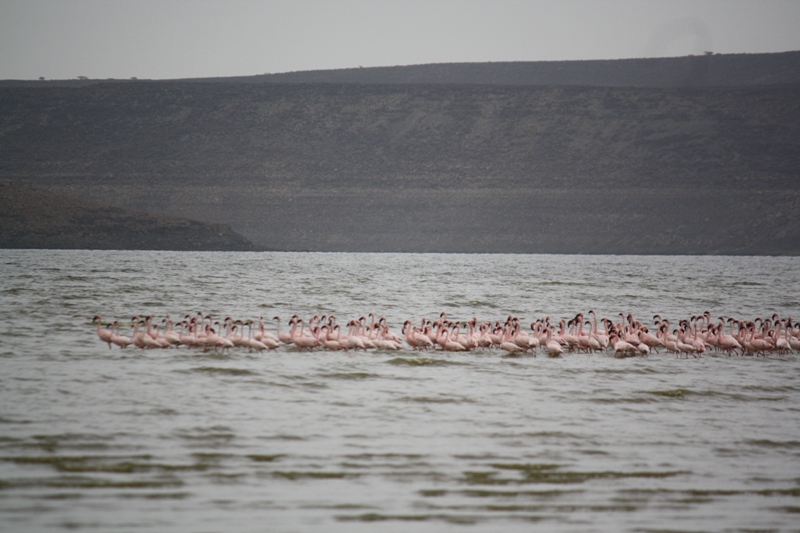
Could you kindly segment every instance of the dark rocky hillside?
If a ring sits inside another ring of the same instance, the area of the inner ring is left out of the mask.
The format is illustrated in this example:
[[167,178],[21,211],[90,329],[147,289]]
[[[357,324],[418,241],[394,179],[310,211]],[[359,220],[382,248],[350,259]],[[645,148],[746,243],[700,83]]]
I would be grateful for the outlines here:
[[210,224],[187,219],[152,215],[83,201],[27,184],[0,180],[0,248],[114,249],[165,250],[188,250],[199,251],[216,250],[243,251],[256,249],[251,243],[231,230],[227,224]]
[[[698,87],[630,87],[450,84],[271,83],[144,81],[67,87],[0,87],[0,178],[28,181],[71,196],[147,212],[229,224],[260,247],[289,250],[711,254],[800,254],[800,84]],[[763,66],[766,80],[776,73]]]

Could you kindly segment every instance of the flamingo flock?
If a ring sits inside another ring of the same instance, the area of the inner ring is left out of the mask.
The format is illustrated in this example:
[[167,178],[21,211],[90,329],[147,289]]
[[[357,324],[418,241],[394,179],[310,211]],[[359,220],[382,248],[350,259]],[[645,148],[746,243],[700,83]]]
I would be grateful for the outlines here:
[[614,319],[598,317],[593,309],[569,319],[552,320],[549,316],[531,322],[529,334],[519,318],[510,314],[504,321],[450,320],[444,312],[435,320],[422,318],[416,323],[406,319],[399,335],[392,331],[385,318],[371,313],[340,325],[336,316],[316,315],[306,320],[295,314],[287,322],[288,329],[281,331],[281,317],[274,317],[275,331],[268,331],[263,318],[243,320],[226,317],[220,321],[207,314],[186,315],[182,321],[174,322],[168,314],[161,322],[151,316],[134,316],[130,322],[131,336],[121,335],[119,321],[103,322],[101,316],[96,314],[97,334],[102,342],[122,348],[132,345],[141,349],[185,348],[220,351],[243,348],[253,351],[272,351],[285,346],[293,346],[300,350],[351,351],[414,349],[419,351],[434,350],[458,352],[495,350],[508,356],[536,355],[541,348],[548,357],[557,358],[567,353],[605,353],[618,358],[643,356],[664,351],[680,357],[699,357],[705,353],[718,353],[730,356],[785,354],[800,351],[800,324],[789,318],[781,319],[778,314],[751,320],[723,317],[714,320],[709,312],[673,322],[656,314],[650,327],[635,319],[631,313],[621,313]]

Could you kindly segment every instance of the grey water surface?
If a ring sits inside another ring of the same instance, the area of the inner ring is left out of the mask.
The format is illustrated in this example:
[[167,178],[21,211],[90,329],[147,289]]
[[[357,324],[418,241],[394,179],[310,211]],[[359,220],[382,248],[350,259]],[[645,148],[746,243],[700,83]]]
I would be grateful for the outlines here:
[[181,317],[199,312],[244,319],[282,317],[336,314],[340,323],[372,312],[384,317],[397,334],[406,319],[436,318],[443,310],[454,319],[504,320],[511,313],[527,324],[546,315],[557,321],[594,308],[600,318],[629,312],[648,325],[656,312],[673,321],[701,313],[750,319],[772,315],[800,317],[800,258],[411,254],[222,253],[1,250],[0,261],[0,531],[410,531],[799,531],[800,525],[800,364],[797,356],[733,357],[711,353],[687,359],[664,353],[620,360],[604,354],[566,354],[563,360],[529,356],[510,359],[491,349],[456,355],[439,351],[304,352],[284,346],[273,352],[110,349],[98,339],[92,316],[129,324],[133,315]]

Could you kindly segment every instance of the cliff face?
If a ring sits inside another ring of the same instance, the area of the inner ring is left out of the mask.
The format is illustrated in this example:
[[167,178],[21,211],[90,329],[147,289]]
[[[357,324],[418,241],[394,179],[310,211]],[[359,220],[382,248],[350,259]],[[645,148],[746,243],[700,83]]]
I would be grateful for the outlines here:
[[129,210],[86,202],[24,183],[0,180],[0,248],[112,249],[173,250],[205,251],[210,250],[244,251],[256,249],[251,243],[231,230],[230,225],[205,223],[187,219],[150,215]]
[[797,254],[800,246],[800,85],[754,85],[747,87],[646,88],[460,84],[242,83],[219,80],[214,84],[183,81],[107,83],[78,87],[0,88],[0,177],[32,182],[66,194],[121,207],[215,222],[225,221],[261,247],[292,250],[516,252],[535,253],[656,253]]

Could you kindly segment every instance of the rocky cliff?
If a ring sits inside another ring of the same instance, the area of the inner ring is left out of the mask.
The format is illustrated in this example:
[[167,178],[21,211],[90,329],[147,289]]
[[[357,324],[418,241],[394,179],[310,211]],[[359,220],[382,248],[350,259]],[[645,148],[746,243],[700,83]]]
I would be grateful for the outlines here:
[[[114,206],[217,223],[225,222],[260,247],[289,250],[368,251],[517,252],[523,253],[798,254],[800,246],[800,83],[724,86],[623,87],[461,83],[259,83],[217,80],[213,83],[188,81],[98,83],[77,87],[0,87],[0,177],[38,184],[58,192]],[[761,73],[768,82],[770,69],[766,60]],[[714,61],[731,58],[707,57],[712,72]]]
[[154,215],[83,201],[25,183],[2,180],[0,184],[0,248],[107,249],[221,251],[244,251],[257,249],[254,245],[236,233],[226,224],[211,224],[188,219]]

